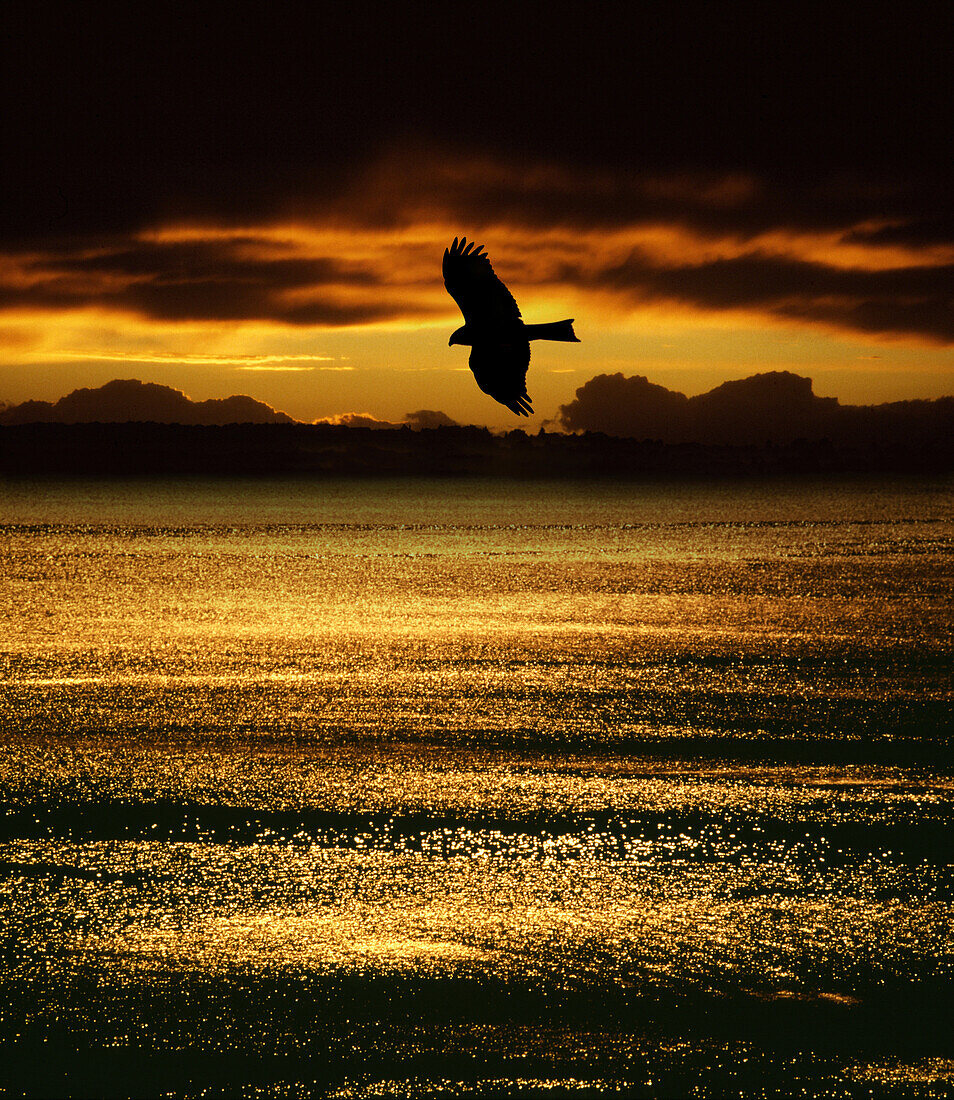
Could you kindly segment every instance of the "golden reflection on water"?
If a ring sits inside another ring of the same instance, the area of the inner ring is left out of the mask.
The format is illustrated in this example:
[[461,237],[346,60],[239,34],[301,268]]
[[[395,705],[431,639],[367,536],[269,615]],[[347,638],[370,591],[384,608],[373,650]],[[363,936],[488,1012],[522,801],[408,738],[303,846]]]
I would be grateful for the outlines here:
[[430,812],[469,812],[518,818],[539,812],[579,814],[588,812],[680,814],[692,811],[765,814],[786,821],[915,821],[950,808],[954,781],[950,775],[928,775],[921,769],[867,765],[825,766],[715,763],[704,766],[689,758],[662,763],[655,758],[614,752],[584,755],[457,747],[408,742],[330,744],[326,741],[255,740],[176,738],[10,737],[0,748],[0,782],[14,803],[60,787],[94,793],[99,797],[202,804],[212,792],[217,805],[279,810]]
[[942,1058],[927,1058],[914,1063],[890,1062],[860,1064],[851,1068],[849,1075],[855,1080],[884,1086],[889,1085],[917,1084],[954,1085],[954,1059]]
[[[12,1028],[99,1028],[96,1049],[147,1043],[89,993],[114,980],[137,995],[195,979],[225,990],[268,977],[285,990],[309,981],[416,982],[418,988],[491,989],[618,1006],[619,1030],[502,1018],[417,1026],[382,1008],[396,1068],[409,1052],[448,1045],[487,1069],[462,1080],[427,1074],[338,1081],[338,1096],[482,1094],[523,1089],[651,1094],[659,1071],[713,1075],[710,1093],[758,1091],[751,1017],[735,1037],[718,1037],[705,1007],[687,1025],[625,1016],[640,999],[669,997],[691,1015],[693,1004],[758,1005],[760,1013],[889,1011],[892,1000],[923,988],[938,996],[954,971],[954,864],[945,845],[954,813],[950,744],[954,524],[949,486],[905,492],[702,491],[671,499],[651,490],[589,492],[458,486],[455,500],[428,483],[423,488],[330,490],[314,501],[298,486],[285,505],[257,487],[223,505],[228,486],[177,496],[176,515],[144,489],[140,505],[95,496],[69,503],[84,520],[64,523],[60,501],[14,497],[18,517],[0,531],[4,607],[0,640],[0,916],[10,949],[0,972],[7,993],[27,998]],[[949,1051],[877,1061],[844,1048],[837,1069],[800,1068],[814,1084],[942,1083],[950,1079]],[[245,1037],[277,1057],[306,1046],[313,1022],[337,1023],[334,984],[308,1004],[307,1025],[254,1016]],[[237,1001],[187,1035],[144,1015],[137,1023],[176,1049],[232,1050]],[[791,1084],[796,1056],[780,1047],[764,1056],[776,1083]],[[344,1018],[342,1043],[359,1052],[374,1046]],[[519,1059],[532,1054],[553,1072],[521,1075]],[[307,1094],[306,1080],[275,1085],[269,1096]]]
[[[239,846],[204,843],[106,842],[66,845],[59,842],[21,841],[0,846],[11,887],[5,904],[26,914],[43,894],[62,903],[60,945],[71,956],[103,955],[123,967],[215,970],[242,968],[429,972],[462,966],[511,979],[633,987],[678,981],[743,989],[764,996],[830,997],[850,1002],[860,989],[874,988],[907,972],[950,976],[954,952],[952,908],[944,896],[932,900],[931,867],[900,869],[889,860],[853,857],[834,868],[790,851],[771,856],[733,849],[731,836],[721,846],[658,842],[640,838],[623,860],[604,834],[541,840],[518,834],[495,846],[476,829],[460,830],[450,845],[446,834],[422,851],[354,836],[351,847],[293,844],[275,838]],[[875,958],[878,966],[858,983]],[[904,899],[919,896],[916,909]]]
[[205,969],[243,965],[344,969],[351,970],[405,968],[424,971],[442,963],[489,960],[492,953],[463,943],[437,937],[438,914],[426,910],[410,913],[406,911],[390,912],[387,922],[361,917],[350,910],[303,913],[282,911],[214,918],[205,925],[187,932],[138,928],[119,940],[85,941],[80,949],[106,952]]

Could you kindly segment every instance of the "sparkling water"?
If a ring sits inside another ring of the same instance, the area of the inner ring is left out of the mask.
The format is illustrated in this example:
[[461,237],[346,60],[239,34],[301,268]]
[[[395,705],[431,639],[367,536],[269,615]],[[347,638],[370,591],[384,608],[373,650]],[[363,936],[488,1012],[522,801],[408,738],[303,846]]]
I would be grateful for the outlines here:
[[0,485],[0,785],[0,928],[0,1086],[34,1095],[466,1096],[519,1095],[946,1095],[954,1082],[952,917],[954,480],[642,484],[447,480],[43,482]]

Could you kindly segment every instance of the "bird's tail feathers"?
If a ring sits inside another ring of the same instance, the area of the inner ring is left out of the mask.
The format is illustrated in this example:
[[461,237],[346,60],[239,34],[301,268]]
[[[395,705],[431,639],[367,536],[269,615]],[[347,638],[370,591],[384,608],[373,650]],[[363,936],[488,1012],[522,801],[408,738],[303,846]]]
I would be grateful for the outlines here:
[[573,330],[573,318],[561,321],[539,324],[529,324],[524,326],[524,333],[529,340],[540,339],[569,342],[579,342]]
[[503,400],[501,403],[505,404],[510,410],[518,415],[527,416],[533,414],[533,409],[531,403],[531,399],[525,394],[511,400]]

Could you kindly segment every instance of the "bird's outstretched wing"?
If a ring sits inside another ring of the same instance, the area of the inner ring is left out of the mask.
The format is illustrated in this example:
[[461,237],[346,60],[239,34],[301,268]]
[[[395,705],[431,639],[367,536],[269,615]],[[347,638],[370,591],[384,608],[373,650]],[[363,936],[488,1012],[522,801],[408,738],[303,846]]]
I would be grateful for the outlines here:
[[460,308],[467,324],[473,324],[482,328],[520,319],[521,315],[516,302],[507,288],[495,274],[486,253],[472,242],[455,238],[450,248],[444,251],[442,268],[445,286]]
[[480,389],[518,415],[529,416],[533,411],[526,387],[526,375],[530,360],[530,343],[518,341],[511,343],[478,344],[473,346],[469,359],[469,365]]

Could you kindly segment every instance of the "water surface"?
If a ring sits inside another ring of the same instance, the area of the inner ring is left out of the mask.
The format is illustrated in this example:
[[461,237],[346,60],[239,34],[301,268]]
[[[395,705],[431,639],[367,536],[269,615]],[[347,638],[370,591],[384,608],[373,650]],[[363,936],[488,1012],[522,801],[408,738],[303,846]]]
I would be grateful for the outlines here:
[[944,1021],[952,1003],[952,605],[954,482],[930,481],[636,485],[449,481],[6,482],[0,489],[0,729],[3,1052],[0,1084],[35,1095],[299,1096],[594,1095],[943,1095],[954,1079],[954,1050]]

